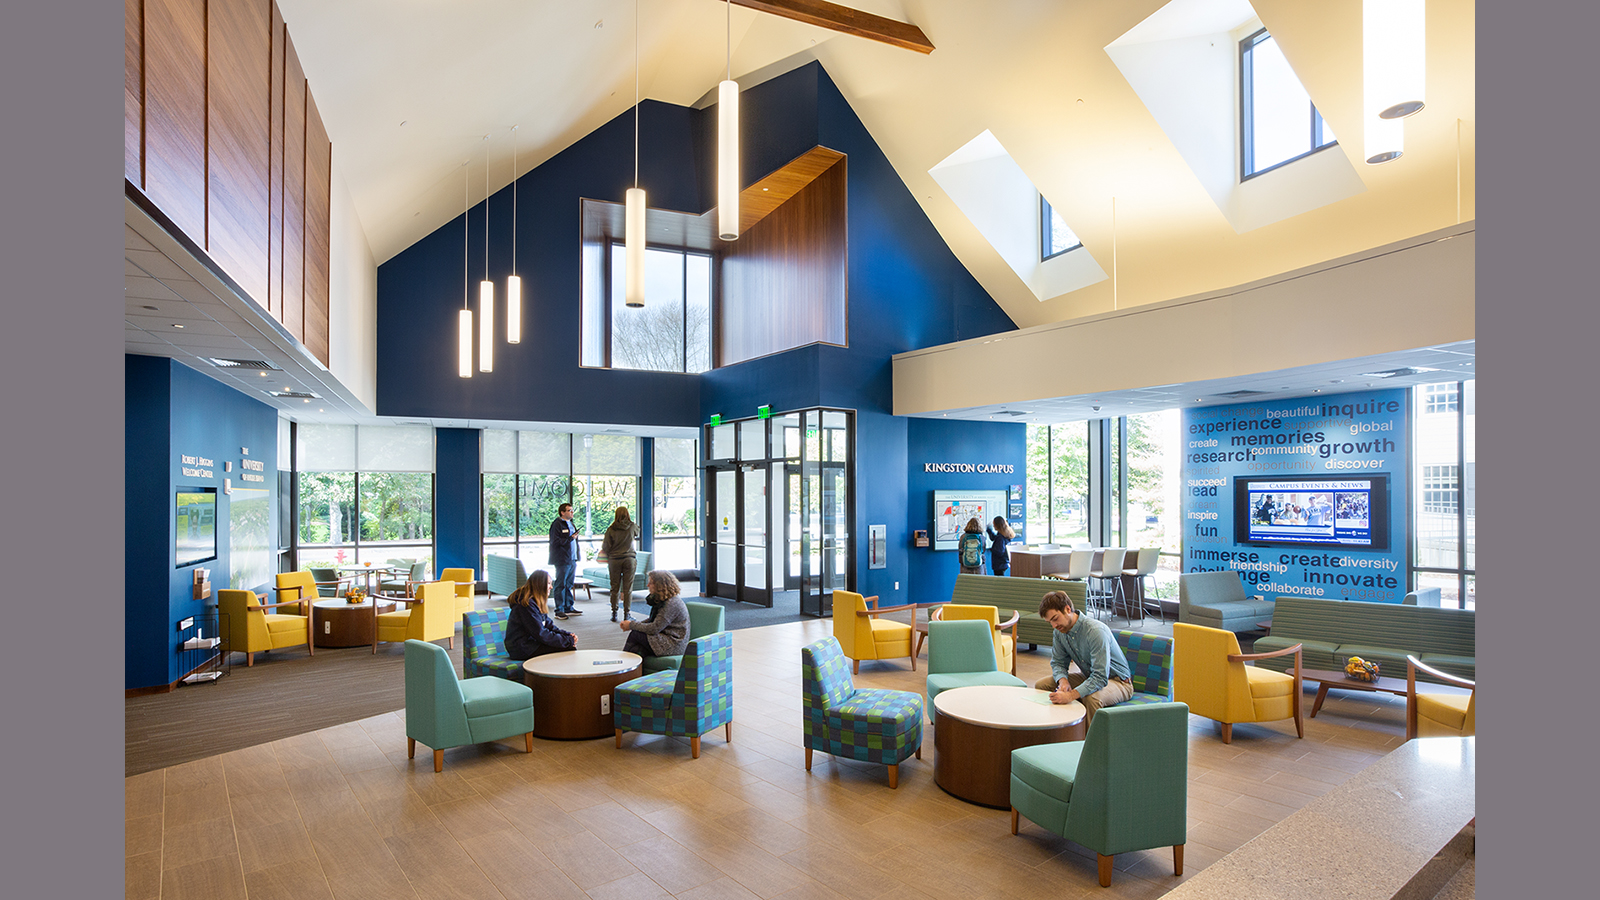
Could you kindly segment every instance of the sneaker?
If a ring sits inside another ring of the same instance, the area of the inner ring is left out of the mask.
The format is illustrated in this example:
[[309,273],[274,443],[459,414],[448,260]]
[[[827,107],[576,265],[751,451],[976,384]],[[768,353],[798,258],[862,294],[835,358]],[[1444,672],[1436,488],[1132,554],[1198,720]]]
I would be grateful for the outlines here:
[[555,618],[562,620],[566,620],[569,616],[564,612],[557,611],[554,615]]
[[573,616],[582,615],[583,611],[575,609],[572,609],[567,611],[568,616]]

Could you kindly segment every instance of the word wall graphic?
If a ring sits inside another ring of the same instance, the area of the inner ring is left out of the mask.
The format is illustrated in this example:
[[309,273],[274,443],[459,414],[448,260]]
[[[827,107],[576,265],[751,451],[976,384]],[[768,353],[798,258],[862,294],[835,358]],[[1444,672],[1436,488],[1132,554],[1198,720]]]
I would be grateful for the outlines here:
[[1406,442],[1409,391],[1399,389],[1184,410],[1182,422],[1182,516],[1184,524],[1184,572],[1235,570],[1251,594],[1400,603],[1406,591],[1406,527],[1410,485]]

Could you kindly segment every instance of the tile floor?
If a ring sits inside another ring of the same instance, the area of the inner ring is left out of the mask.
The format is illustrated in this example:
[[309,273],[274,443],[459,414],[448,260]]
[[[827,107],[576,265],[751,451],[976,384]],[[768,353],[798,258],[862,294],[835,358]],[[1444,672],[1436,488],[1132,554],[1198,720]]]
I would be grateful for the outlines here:
[[[808,621],[735,631],[735,712],[732,744],[716,732],[703,739],[701,759],[691,761],[686,740],[628,734],[620,752],[609,739],[580,742],[535,741],[533,754],[522,752],[522,740],[447,750],[443,774],[433,774],[427,751],[408,761],[402,712],[389,713],[126,778],[126,897],[147,898],[520,898],[531,900],[922,900],[1158,897],[1182,880],[1172,876],[1170,850],[1120,854],[1112,888],[1098,888],[1093,853],[1025,822],[1019,837],[1009,835],[1009,814],[955,800],[933,784],[933,732],[925,730],[923,760],[902,764],[899,790],[888,789],[884,769],[818,755],[812,774],[804,771],[801,744],[798,649],[830,633],[829,621]],[[1191,719],[1186,875],[1196,872],[1371,763],[1403,741],[1403,699],[1336,691],[1299,741],[1290,722],[1236,726],[1233,745],[1223,745],[1209,721]],[[926,671],[898,661],[864,663],[857,684],[921,691]],[[1043,648],[1019,657],[1018,675],[1030,682],[1049,670]]]

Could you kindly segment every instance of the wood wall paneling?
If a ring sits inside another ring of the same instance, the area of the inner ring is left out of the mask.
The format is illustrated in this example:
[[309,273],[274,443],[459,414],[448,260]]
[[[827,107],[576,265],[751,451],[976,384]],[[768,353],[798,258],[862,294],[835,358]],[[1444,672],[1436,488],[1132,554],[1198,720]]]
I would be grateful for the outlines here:
[[206,223],[206,0],[146,0],[144,7],[144,192],[176,225],[198,244],[205,245]]
[[285,58],[285,99],[283,175],[283,300],[279,319],[292,336],[304,341],[304,241],[305,134],[306,82],[291,38],[286,31],[284,40]]
[[144,186],[143,169],[143,106],[144,98],[143,77],[143,0],[125,0],[125,179],[142,190]]
[[269,113],[271,57],[271,0],[210,0],[207,33],[207,150],[208,154],[207,249],[215,262],[257,303],[265,306],[267,294],[269,152],[270,148]]
[[283,281],[283,217],[284,123],[284,40],[286,29],[280,12],[274,2],[271,8],[271,52],[269,98],[268,215],[267,289],[266,306],[268,313],[281,320]]
[[304,285],[305,333],[303,343],[324,366],[328,365],[329,348],[330,208],[331,174],[331,146],[308,84],[305,98],[305,251]]
[[719,333],[719,364],[727,365],[817,342],[845,345],[847,341],[846,222],[846,162],[841,158],[725,248],[721,259],[722,311]]

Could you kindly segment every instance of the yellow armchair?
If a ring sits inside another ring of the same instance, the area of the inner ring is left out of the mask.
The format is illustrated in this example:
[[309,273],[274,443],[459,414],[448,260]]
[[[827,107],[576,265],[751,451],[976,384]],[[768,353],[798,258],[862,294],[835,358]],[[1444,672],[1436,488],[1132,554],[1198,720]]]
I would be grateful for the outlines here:
[[[1435,669],[1408,655],[1407,660],[1407,741],[1419,737],[1466,737],[1475,735],[1475,683]],[[1418,670],[1446,683],[1471,689],[1467,695],[1428,693],[1417,693],[1416,676]]]
[[456,614],[473,611],[473,607],[476,582],[475,571],[469,568],[446,568],[439,574],[439,580],[445,582],[455,582],[454,586],[456,601]]
[[[1188,703],[1191,713],[1220,722],[1223,743],[1231,743],[1232,724],[1294,719],[1298,737],[1303,738],[1301,658],[1302,645],[1298,643],[1271,653],[1242,654],[1234,632],[1177,622],[1174,626],[1173,666],[1173,701]],[[1288,655],[1295,657],[1290,675],[1244,663],[1249,661]]]
[[449,647],[453,648],[454,625],[457,620],[454,585],[446,580],[418,585],[416,598],[388,598],[408,607],[400,611],[375,615],[373,651],[376,655],[378,642],[403,642],[407,640],[430,642],[442,639],[449,639]]
[[[291,572],[277,573],[275,585],[275,603],[286,613],[309,616],[311,611],[311,604],[319,598],[319,586],[313,574],[307,570],[299,570]],[[335,583],[342,585],[343,581]]]
[[912,653],[913,627],[909,624],[879,619],[884,614],[910,610],[915,617],[916,604],[879,608],[877,596],[866,597],[854,592],[835,590],[833,594],[833,633],[844,655],[852,660],[854,672],[859,673],[860,660],[910,658],[912,670],[916,671],[916,660]]
[[[993,606],[950,603],[930,611],[930,621],[977,620],[988,621],[993,632],[997,670],[1016,675],[1016,663],[1017,625],[1020,619],[1020,612],[1012,610],[1012,616],[1004,622],[1000,621],[998,608]],[[1011,628],[1011,634],[1004,633],[1007,628]]]
[[246,654],[248,667],[253,666],[254,653],[306,644],[309,654],[315,655],[311,639],[311,616],[272,612],[279,608],[300,606],[299,601],[274,604],[261,604],[254,591],[223,589],[218,592],[219,612],[228,618],[225,648],[228,652],[242,652]]

